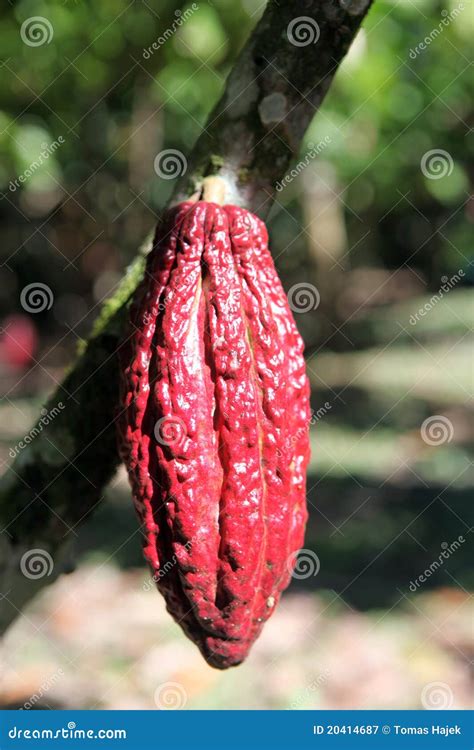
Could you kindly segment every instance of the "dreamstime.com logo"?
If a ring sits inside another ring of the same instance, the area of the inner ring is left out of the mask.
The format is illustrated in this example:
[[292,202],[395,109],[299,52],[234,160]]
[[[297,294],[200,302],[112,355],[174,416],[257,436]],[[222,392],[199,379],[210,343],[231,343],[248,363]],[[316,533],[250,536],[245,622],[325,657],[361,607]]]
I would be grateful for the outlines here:
[[465,276],[464,269],[460,269],[449,278],[446,276],[442,276],[441,279],[442,284],[437,293],[433,294],[428,302],[414,314],[410,316],[409,321],[410,325],[415,326],[419,322],[420,318],[424,317],[443,299],[444,295],[449,293]]
[[421,171],[427,179],[436,180],[442,179],[451,175],[454,168],[454,162],[450,153],[443,149],[435,148],[424,153],[420,162]]
[[303,548],[292,553],[287,560],[287,568],[293,579],[302,580],[317,576],[320,570],[320,562],[319,558],[315,552],[311,550]]
[[313,285],[308,282],[300,282],[293,285],[288,292],[287,297],[290,308],[293,312],[298,314],[307,312],[311,310],[316,310],[320,303],[320,294],[318,289]]
[[433,415],[424,420],[420,429],[420,433],[423,440],[427,445],[436,446],[451,442],[454,435],[454,428],[452,423],[448,418],[443,415]]
[[424,708],[428,710],[446,710],[451,708],[454,702],[454,698],[453,691],[447,683],[441,682],[432,682],[424,686],[421,695],[421,702]]
[[52,740],[71,739],[78,740],[82,739],[115,740],[123,740],[127,739],[127,730],[123,729],[100,729],[96,730],[90,729],[78,729],[75,721],[69,721],[67,726],[59,729],[48,729],[44,728],[40,729],[25,729],[14,726],[7,732],[10,739],[29,740]]
[[[175,554],[170,558],[172,559],[161,565],[159,570],[154,574],[152,578],[144,582],[142,588],[144,591],[148,591],[154,588],[155,584],[157,583],[168,574],[171,569],[177,564],[178,560]],[[187,552],[190,552],[192,546],[192,542],[188,541],[184,546]]]
[[154,436],[158,443],[171,447],[179,447],[182,443],[186,435],[186,425],[179,417],[173,416],[166,416],[161,418],[155,423],[154,430]]
[[287,28],[287,36],[288,40],[293,46],[302,47],[317,43],[320,37],[320,28],[316,20],[309,16],[300,16],[291,20]]
[[18,188],[36,173],[39,168],[55,153],[59,147],[65,143],[65,139],[63,136],[59,136],[57,140],[52,141],[50,144],[44,143],[42,145],[42,149],[36,159],[15,179],[10,181],[9,186],[9,190],[14,193]]
[[448,544],[448,542],[441,542],[441,548],[442,550],[437,559],[433,560],[426,570],[413,581],[410,581],[409,589],[414,593],[435,573],[444,565],[445,561],[449,559],[461,546],[466,540],[461,534],[457,539]]
[[312,694],[327,681],[330,675],[330,671],[326,669],[322,672],[314,679],[310,682],[304,691],[299,695],[297,699],[293,701],[290,705],[290,709],[298,709],[302,704],[307,702],[309,698],[311,698]]
[[184,175],[187,169],[187,160],[184,154],[180,151],[176,149],[165,149],[158,153],[154,160],[154,171],[161,179],[172,179]]
[[296,178],[300,175],[313,159],[319,155],[332,141],[330,136],[326,135],[323,139],[316,144],[310,142],[310,146],[304,158],[297,163],[295,167],[288,172],[282,179],[276,183],[276,189],[279,193]]
[[21,708],[24,710],[30,710],[40,701],[44,698],[47,693],[61,680],[64,675],[64,671],[60,668],[58,670],[45,680],[41,684],[36,692],[31,695]]
[[165,310],[166,306],[166,302],[164,301],[157,305],[150,311],[145,312],[142,319],[143,325],[147,326],[153,323],[157,318],[159,314]]
[[425,51],[430,44],[443,32],[445,27],[449,26],[452,21],[456,19],[465,8],[464,3],[460,2],[457,7],[449,11],[445,9],[441,11],[442,19],[436,28],[435,26],[431,31],[415,48],[411,48],[409,53],[410,59],[415,59],[421,52]]
[[20,303],[22,307],[26,312],[36,314],[51,309],[54,299],[53,293],[49,286],[41,282],[33,282],[22,289],[20,296]]
[[175,13],[176,18],[171,25],[163,33],[163,34],[148,47],[143,49],[142,57],[147,60],[170,39],[183,24],[192,16],[194,12],[198,10],[199,6],[197,3],[193,2],[191,6],[184,11],[176,10]]
[[187,702],[188,697],[185,689],[181,683],[169,681],[159,685],[154,694],[154,702],[158,709],[163,710],[179,710],[184,708]]
[[9,450],[9,456],[13,459],[25,448],[32,443],[34,439],[40,435],[44,428],[50,424],[54,419],[66,406],[62,402],[58,402],[57,406],[52,407],[49,411],[44,407],[41,411],[41,416],[38,422],[30,431],[27,435]]
[[20,34],[22,40],[27,46],[36,47],[51,43],[54,33],[52,24],[47,18],[40,16],[32,16],[25,20],[21,25]]
[[54,567],[53,559],[48,551],[40,548],[37,548],[26,551],[22,556],[20,562],[20,570],[25,577],[31,580],[36,580],[52,574]]
[[285,456],[294,451],[296,444],[306,435],[310,425],[314,425],[326,415],[331,410],[332,406],[327,400],[323,405],[316,410],[311,410],[311,415],[308,427],[306,428],[300,428],[293,434],[287,436],[282,445],[276,449],[276,454],[278,458]]

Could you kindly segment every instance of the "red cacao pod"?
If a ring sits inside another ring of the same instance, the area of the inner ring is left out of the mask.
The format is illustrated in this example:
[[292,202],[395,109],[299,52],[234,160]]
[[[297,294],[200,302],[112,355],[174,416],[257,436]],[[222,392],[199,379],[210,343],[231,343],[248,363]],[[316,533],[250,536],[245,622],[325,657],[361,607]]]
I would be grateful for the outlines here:
[[308,457],[309,389],[303,356],[303,345],[269,252],[265,224],[245,209],[200,201],[183,203],[168,213],[158,229],[143,282],[132,307],[130,333],[122,348],[122,414],[119,421],[119,441],[145,537],[144,552],[169,611],[213,667],[226,668],[242,662],[289,581],[296,552],[302,544],[306,519],[305,476]]

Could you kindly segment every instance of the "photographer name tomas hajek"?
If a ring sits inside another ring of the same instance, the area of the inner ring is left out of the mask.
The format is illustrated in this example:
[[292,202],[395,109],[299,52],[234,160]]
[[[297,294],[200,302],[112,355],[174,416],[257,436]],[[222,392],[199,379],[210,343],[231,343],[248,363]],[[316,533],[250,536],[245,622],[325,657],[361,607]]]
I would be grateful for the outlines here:
[[414,314],[410,315],[409,322],[414,327],[421,317],[425,317],[433,308],[438,302],[442,300],[444,295],[450,291],[465,277],[465,273],[463,269],[460,269],[449,278],[446,276],[441,277],[442,284],[437,293],[433,294],[429,301]]
[[10,448],[9,453],[10,457],[13,459],[36,438],[40,435],[44,428],[51,423],[54,419],[65,407],[65,406],[61,400],[57,405],[48,410],[44,408],[41,411],[41,416],[37,423],[24,438],[17,443],[14,447]]
[[461,728],[458,724],[450,725],[439,725],[437,724],[430,727],[422,726],[407,727],[399,725],[394,725],[393,730],[395,735],[438,735],[443,736],[462,735]]

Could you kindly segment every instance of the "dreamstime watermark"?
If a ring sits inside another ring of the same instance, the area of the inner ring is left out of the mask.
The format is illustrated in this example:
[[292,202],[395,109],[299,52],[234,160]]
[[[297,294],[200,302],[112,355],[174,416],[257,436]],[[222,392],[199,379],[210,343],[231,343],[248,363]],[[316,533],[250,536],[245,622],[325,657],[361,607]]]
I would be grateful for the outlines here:
[[441,11],[442,19],[436,28],[435,26],[431,31],[415,48],[411,48],[409,53],[410,59],[415,59],[421,52],[425,51],[430,44],[444,31],[444,28],[448,27],[452,21],[456,19],[465,8],[464,3],[460,2],[457,7],[449,11],[445,9]]
[[330,671],[326,669],[318,675],[315,679],[310,682],[303,692],[299,695],[297,699],[290,704],[290,709],[295,709],[299,708],[302,704],[306,702],[313,692],[317,690],[320,687],[326,682],[330,675]]
[[36,47],[51,43],[54,33],[52,24],[47,18],[40,16],[31,16],[22,23],[20,30],[20,35],[22,40],[27,46]]
[[313,285],[307,282],[299,282],[291,287],[288,292],[287,297],[289,305],[292,311],[296,313],[305,313],[311,310],[317,309],[320,303],[320,294],[318,289]]
[[451,155],[447,151],[437,148],[425,152],[420,162],[420,167],[423,174],[427,179],[437,180],[451,175],[454,167],[454,163]]
[[303,170],[308,166],[310,162],[324,150],[332,141],[330,136],[326,135],[323,139],[316,144],[311,143],[308,151],[303,159],[298,162],[296,166],[279,181],[276,184],[276,189],[279,193],[296,178],[300,175]]
[[[276,449],[276,453],[277,457],[287,456],[291,452],[293,451],[296,444],[307,435],[308,427],[300,427],[295,433],[286,437],[281,446]],[[332,406],[327,400],[324,404],[315,411],[311,409],[311,416],[309,421],[309,425],[314,425],[326,415],[331,410]]]
[[454,435],[454,428],[452,423],[448,418],[443,415],[433,415],[424,420],[419,431],[424,442],[431,446],[437,446],[451,442]]
[[20,562],[20,570],[25,577],[31,580],[36,580],[52,574],[54,566],[53,560],[50,554],[45,550],[40,548],[36,548],[27,551],[22,556]]
[[9,184],[9,191],[14,192],[24,183],[35,174],[35,173],[50,157],[59,147],[65,143],[65,138],[59,135],[58,139],[49,144],[43,143],[42,148],[39,155],[15,180],[11,180]]
[[147,326],[154,322],[157,318],[159,314],[164,311],[166,306],[166,302],[162,301],[157,305],[153,307],[152,311],[145,312],[142,319],[143,325]]
[[165,149],[158,153],[154,160],[154,169],[156,174],[163,179],[174,179],[175,177],[182,176],[187,171],[187,160],[184,154],[180,151],[176,149]]
[[49,691],[53,687],[61,680],[64,675],[64,672],[60,667],[55,673],[42,682],[38,689],[38,691],[32,694],[26,702],[22,705],[21,709],[26,710],[32,709]]
[[40,282],[33,282],[22,289],[20,296],[20,303],[23,309],[29,313],[39,313],[51,309],[54,299],[53,293],[49,286]]
[[148,47],[143,49],[142,55],[144,59],[148,59],[173,36],[176,32],[193,14],[199,7],[198,3],[193,2],[191,6],[184,11],[176,10],[175,12],[176,18],[168,28],[163,32],[164,33]]
[[421,693],[421,702],[424,708],[428,710],[444,710],[452,708],[454,697],[452,690],[448,684],[443,682],[432,682],[426,685],[425,685]]
[[441,279],[442,284],[437,293],[434,294],[427,303],[414,314],[410,316],[409,321],[410,325],[415,326],[419,322],[420,318],[425,317],[433,308],[437,303],[443,299],[443,296],[453,289],[465,276],[464,270],[460,269],[449,278],[446,276],[442,276]]
[[[173,567],[177,564],[178,560],[175,553],[172,558],[162,565],[161,564],[160,568],[151,578],[144,582],[142,587],[143,591],[149,591],[154,588],[156,584],[166,576]],[[184,549],[188,552],[190,551],[193,543],[189,541],[184,545]]]
[[8,736],[10,739],[27,740],[46,740],[69,739],[77,740],[81,739],[116,740],[127,740],[127,730],[123,729],[87,729],[77,728],[75,721],[69,721],[67,727],[63,727],[54,729],[46,728],[21,728],[14,725],[8,731]]
[[54,419],[66,406],[62,402],[58,402],[58,404],[49,410],[44,407],[41,411],[41,416],[38,422],[30,431],[27,435],[9,450],[9,456],[13,459],[25,448],[32,443],[34,439],[40,435],[44,428],[50,424]]
[[332,406],[327,400],[323,405],[316,410],[317,411],[311,410],[310,425],[314,425],[321,419],[331,410]]
[[287,27],[287,37],[289,42],[293,45],[298,47],[302,47],[317,43],[320,37],[320,28],[316,20],[309,16],[300,16],[291,20]]
[[287,559],[287,569],[288,571],[294,579],[301,580],[311,577],[317,576],[320,570],[320,562],[319,558],[315,552],[311,550],[303,548],[292,553]]
[[461,534],[458,538],[450,543],[446,542],[441,542],[441,548],[442,550],[437,559],[433,560],[423,573],[418,576],[414,581],[410,581],[409,589],[414,593],[435,573],[444,565],[445,561],[449,559],[461,546],[466,540]]
[[187,694],[183,684],[176,682],[169,681],[160,685],[156,690],[154,694],[154,702],[158,709],[163,710],[176,710],[183,709],[187,702]]
[[176,447],[181,444],[186,434],[186,425],[179,417],[173,416],[165,416],[156,421],[154,428],[154,436],[158,443],[171,447]]

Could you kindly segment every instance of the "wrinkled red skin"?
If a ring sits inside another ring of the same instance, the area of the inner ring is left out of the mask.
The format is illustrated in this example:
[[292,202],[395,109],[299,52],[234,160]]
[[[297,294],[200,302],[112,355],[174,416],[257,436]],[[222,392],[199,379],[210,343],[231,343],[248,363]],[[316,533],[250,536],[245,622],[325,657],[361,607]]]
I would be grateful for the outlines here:
[[302,546],[306,519],[305,476],[308,459],[309,389],[303,356],[303,346],[269,252],[265,224],[245,209],[204,202],[183,203],[167,214],[157,232],[144,279],[131,313],[131,334],[122,349],[122,413],[119,426],[120,453],[128,469],[136,507],[145,533],[144,553],[171,614],[200,649],[209,664],[222,669],[242,663],[290,579],[292,554]]

